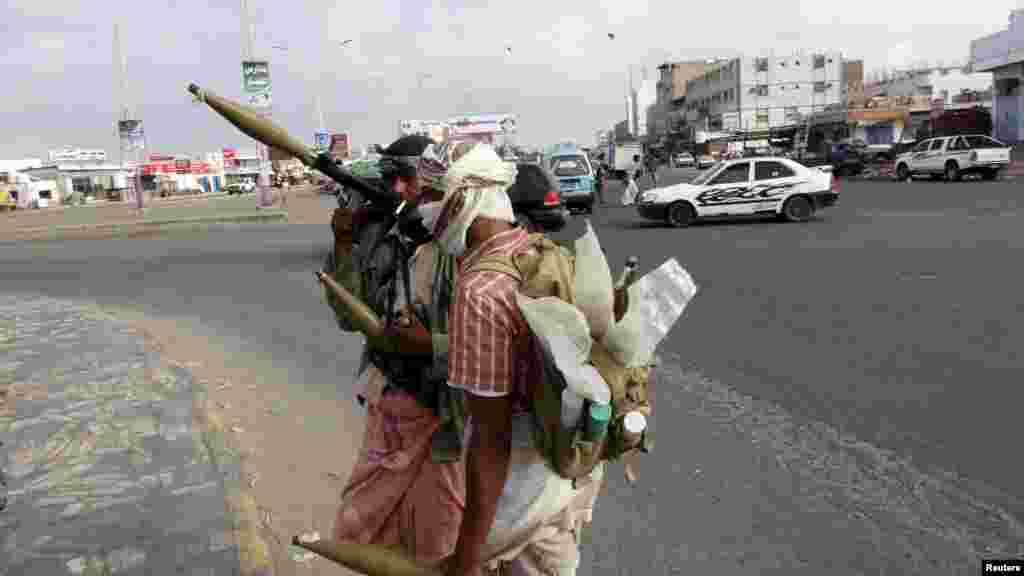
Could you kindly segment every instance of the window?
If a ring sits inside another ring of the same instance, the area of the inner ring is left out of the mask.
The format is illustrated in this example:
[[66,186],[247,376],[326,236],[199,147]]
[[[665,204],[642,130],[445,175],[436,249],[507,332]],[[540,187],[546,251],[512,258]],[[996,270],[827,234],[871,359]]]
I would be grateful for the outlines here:
[[967,150],[968,148],[962,137],[958,137],[953,140],[953,142],[948,146],[948,150],[952,151]]
[[560,177],[583,176],[589,175],[589,169],[585,160],[582,156],[560,156],[552,159],[551,164],[552,170],[556,176]]
[[742,183],[749,181],[749,176],[750,162],[740,162],[731,165],[722,170],[709,184],[714,185]]
[[795,176],[794,171],[787,166],[779,162],[773,161],[757,161],[755,168],[755,180],[765,180],[790,177]]
[[767,71],[768,67],[768,62],[767,58],[757,58],[755,61],[755,69],[759,72],[763,71]]
[[816,69],[820,69],[825,67],[825,55],[815,55],[813,62],[813,67]]
[[936,151],[941,150],[943,145],[945,141],[944,139],[936,139],[932,141],[930,151]]
[[928,150],[931,144],[932,140],[925,140],[915,146],[913,151],[916,153],[919,152],[924,152]]
[[758,85],[751,88],[750,93],[759,96],[769,96],[769,88],[766,84],[764,85]]
[[794,63],[795,66],[800,66],[800,61],[798,60],[797,59]]
[[964,137],[968,146],[972,149],[980,149],[1003,148],[1008,147],[1004,144],[991,138],[984,136],[978,135],[976,136],[968,136]]
[[823,81],[816,81],[814,84],[814,91],[818,93],[826,92],[828,85]]

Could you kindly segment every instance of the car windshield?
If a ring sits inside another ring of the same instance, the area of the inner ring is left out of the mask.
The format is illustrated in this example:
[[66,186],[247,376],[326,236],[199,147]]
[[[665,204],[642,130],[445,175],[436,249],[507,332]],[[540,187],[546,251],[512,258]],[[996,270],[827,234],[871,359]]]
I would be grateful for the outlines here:
[[559,156],[552,158],[551,167],[555,175],[559,177],[580,176],[585,176],[589,174],[589,168],[583,156]]
[[722,165],[722,161],[720,161],[698,174],[690,183],[694,185],[703,185],[715,174]]

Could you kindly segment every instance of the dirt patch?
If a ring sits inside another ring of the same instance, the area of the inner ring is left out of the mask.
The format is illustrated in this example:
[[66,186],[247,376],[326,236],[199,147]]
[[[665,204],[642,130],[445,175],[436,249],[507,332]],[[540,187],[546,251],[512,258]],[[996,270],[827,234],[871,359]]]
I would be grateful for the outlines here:
[[283,196],[280,208],[288,212],[289,223],[300,224],[318,224],[329,225],[331,217],[331,210],[325,209],[319,193],[315,187],[297,187],[287,190]]
[[301,392],[301,383],[292,383],[269,360],[258,355],[228,353],[220,339],[205,332],[197,321],[149,317],[132,310],[106,309],[116,317],[130,321],[146,339],[169,362],[187,368],[205,391],[195,411],[204,429],[222,430],[231,450],[237,451],[241,462],[243,490],[230,494],[228,506],[235,518],[235,534],[241,550],[244,574],[265,574],[270,567],[277,576],[345,574],[345,570],[321,558],[301,559],[301,552],[288,544],[294,535],[316,531],[326,539],[331,533],[342,486],[354,462],[364,423],[353,402],[345,398],[335,399],[313,398]]

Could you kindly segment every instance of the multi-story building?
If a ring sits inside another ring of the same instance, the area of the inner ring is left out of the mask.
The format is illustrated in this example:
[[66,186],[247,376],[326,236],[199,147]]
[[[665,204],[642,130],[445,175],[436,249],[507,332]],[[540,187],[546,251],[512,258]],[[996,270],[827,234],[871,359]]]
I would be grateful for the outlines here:
[[657,81],[652,78],[648,78],[645,70],[639,88],[633,92],[633,101],[634,105],[632,126],[634,135],[641,139],[644,139],[651,135],[649,128],[650,124],[648,118],[650,110],[656,104],[657,92]]
[[688,83],[686,105],[688,118],[709,131],[730,131],[751,132],[798,126],[810,114],[842,105],[844,93],[848,93],[841,54],[835,50],[818,53],[799,53],[786,56],[746,57],[732,59]]
[[993,136],[1006,142],[1017,143],[1024,141],[1024,56],[1024,7],[1019,4],[1019,8],[1011,12],[1007,29],[986,37],[971,42],[971,67],[976,72],[990,73],[994,88],[993,109]]
[[864,68],[862,60],[845,60],[842,65],[842,81],[841,83],[843,92],[841,98],[844,103],[849,107],[855,107],[862,106],[865,101],[864,76]]
[[686,100],[688,82],[717,67],[724,60],[712,59],[695,60],[663,63],[658,67],[659,75],[655,88],[656,92],[654,105],[648,107],[647,118],[647,131],[649,136],[659,138],[675,130],[684,119],[682,112],[683,105]]

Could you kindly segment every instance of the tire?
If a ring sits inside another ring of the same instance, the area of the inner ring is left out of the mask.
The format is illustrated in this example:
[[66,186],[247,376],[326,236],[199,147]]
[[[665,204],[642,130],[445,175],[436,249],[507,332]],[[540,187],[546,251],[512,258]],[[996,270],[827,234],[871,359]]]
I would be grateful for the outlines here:
[[782,210],[782,214],[785,220],[791,222],[804,222],[810,219],[814,213],[814,207],[810,200],[804,196],[793,196],[784,203]]
[[899,163],[896,168],[896,172],[897,180],[902,182],[910,179],[911,174],[907,165],[903,163]]
[[666,222],[671,226],[677,228],[682,228],[690,225],[696,220],[696,214],[692,205],[684,201],[678,201],[669,205],[666,211]]
[[946,181],[951,182],[958,182],[961,178],[961,174],[958,166],[955,161],[948,161],[945,166],[944,170],[944,174]]

